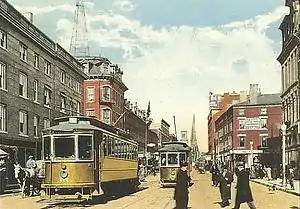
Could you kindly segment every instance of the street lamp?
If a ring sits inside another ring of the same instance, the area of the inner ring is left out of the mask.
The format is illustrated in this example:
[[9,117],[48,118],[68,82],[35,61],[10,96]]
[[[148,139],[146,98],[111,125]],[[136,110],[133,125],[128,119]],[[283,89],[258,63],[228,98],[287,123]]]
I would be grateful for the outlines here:
[[282,170],[283,180],[282,184],[285,188],[286,184],[286,170],[285,166],[286,162],[285,163],[286,142],[286,131],[287,127],[285,123],[284,122],[281,126],[282,134]]
[[252,171],[253,159],[253,142],[251,139],[250,144],[251,155],[250,164],[250,168]]

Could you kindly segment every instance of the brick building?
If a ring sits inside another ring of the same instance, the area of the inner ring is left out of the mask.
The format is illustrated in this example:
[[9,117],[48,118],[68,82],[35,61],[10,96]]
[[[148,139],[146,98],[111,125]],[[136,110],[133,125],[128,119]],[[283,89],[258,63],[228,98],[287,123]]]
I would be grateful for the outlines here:
[[41,130],[49,126],[54,118],[68,115],[81,113],[82,84],[86,76],[83,71],[83,66],[58,44],[54,42],[15,9],[5,0],[0,0],[0,140],[1,148],[12,146],[18,147],[18,160],[23,167],[29,155],[40,155]]
[[247,163],[252,166],[253,162],[251,155],[258,160],[261,158],[262,151],[258,148],[267,146],[267,138],[271,138],[279,136],[279,132],[282,121],[282,114],[280,94],[261,94],[257,84],[251,84],[249,94],[246,101],[231,105],[224,113],[223,112],[215,122],[216,132],[218,160],[228,164],[233,167],[237,161],[242,161]]
[[119,128],[124,129],[124,119],[123,115],[124,111],[124,93],[128,89],[122,80],[123,73],[120,69],[117,64],[112,64],[107,58],[99,57],[87,57],[79,59],[79,60],[83,65],[88,76],[88,80],[84,80],[84,86],[83,101],[84,99],[83,107],[85,115],[90,116],[94,116],[100,120],[108,124],[115,126]]
[[210,105],[210,109],[209,114],[207,118],[208,122],[208,152],[212,157],[212,159],[215,159],[215,155],[216,151],[215,146],[215,138],[216,140],[215,133],[215,122],[222,113],[226,111],[229,106],[234,103],[236,103],[240,101],[240,99],[243,99],[243,95],[245,95],[245,92],[240,92],[240,95],[234,92],[232,93],[224,93],[222,96],[221,94],[213,95],[211,92],[210,95],[209,99]]
[[299,1],[289,1],[285,0],[285,6],[289,7],[290,13],[284,17],[280,26],[280,29],[282,33],[282,49],[277,59],[280,63],[282,68],[281,73],[281,79],[282,77],[281,86],[281,92],[282,104],[284,112],[284,121],[287,125],[286,156],[286,163],[289,164],[300,165],[300,96],[300,90],[299,75],[300,71],[299,67],[300,59],[299,53],[300,33],[300,25],[299,8],[300,4]]
[[[139,109],[137,104],[136,102],[134,106],[129,100],[125,99],[124,101],[125,105],[124,105],[126,113],[124,117],[125,119],[125,130],[129,132],[131,137],[136,141],[138,142],[138,146],[139,156],[144,158],[145,144],[146,146],[145,142],[147,145],[151,143],[157,145],[158,141],[158,137],[155,131],[150,130],[149,127],[151,120],[147,122],[146,117],[146,111],[144,110]],[[155,151],[155,147],[147,147],[147,151],[149,152],[153,152]],[[147,137],[146,134],[146,128],[147,130]]]

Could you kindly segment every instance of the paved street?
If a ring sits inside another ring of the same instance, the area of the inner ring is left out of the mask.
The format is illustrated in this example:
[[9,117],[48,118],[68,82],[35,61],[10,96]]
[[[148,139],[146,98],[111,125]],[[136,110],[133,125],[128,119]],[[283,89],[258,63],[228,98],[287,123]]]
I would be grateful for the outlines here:
[[[173,192],[173,188],[160,188],[158,184],[158,177],[149,176],[147,182],[143,183],[143,189],[136,193],[128,196],[111,199],[106,204],[100,203],[93,205],[86,205],[86,206],[75,204],[58,204],[39,202],[39,197],[21,199],[19,195],[6,195],[1,198],[1,209],[31,209],[44,208],[42,209],[51,208],[92,208],[110,209],[114,208],[119,209],[170,209],[174,208],[174,202],[172,198]],[[218,203],[219,199],[219,193],[218,188],[211,187],[210,182],[210,176],[207,174],[201,175],[194,172],[193,177],[195,184],[190,189],[190,202],[189,206],[194,209],[216,209],[220,208]],[[300,206],[300,198],[277,190],[275,193],[269,193],[267,187],[252,182],[252,189],[257,207],[261,209],[295,209]],[[247,205],[242,205],[241,209],[246,209]]]

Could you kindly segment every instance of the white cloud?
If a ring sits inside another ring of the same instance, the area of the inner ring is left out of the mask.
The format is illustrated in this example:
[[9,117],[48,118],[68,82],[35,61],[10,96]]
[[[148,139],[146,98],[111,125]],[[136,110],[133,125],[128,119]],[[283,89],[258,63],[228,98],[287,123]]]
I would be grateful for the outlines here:
[[[256,83],[260,84],[264,92],[279,92],[280,86],[280,67],[276,59],[277,55],[274,49],[274,42],[266,36],[265,32],[270,24],[277,22],[287,13],[286,8],[280,7],[267,14],[261,15],[245,21],[232,22],[218,27],[195,28],[187,26],[154,29],[150,26],[141,25],[139,21],[129,19],[122,15],[105,12],[95,15],[87,15],[90,38],[100,46],[123,49],[127,63],[120,63],[125,73],[124,80],[130,90],[126,93],[128,98],[139,103],[140,108],[146,108],[149,99],[151,100],[152,116],[156,119],[165,118],[171,125],[173,131],[173,114],[176,114],[177,130],[191,130],[192,114],[196,113],[196,120],[197,134],[202,147],[206,147],[207,135],[208,92],[213,91],[221,93],[236,90],[247,90],[250,83]],[[68,49],[72,28],[72,20],[62,19],[56,23],[62,45]],[[247,64],[245,72],[239,72],[240,68],[234,68],[233,64],[238,60],[244,60]],[[135,38],[122,36],[121,32],[125,30],[132,33]],[[136,57],[136,49],[142,56]],[[42,11],[50,11],[43,8],[38,8]],[[65,6],[56,6],[61,10]],[[94,26],[99,22],[99,27]]]
[[135,8],[135,6],[132,1],[128,0],[117,0],[113,2],[113,6],[118,10],[122,12],[130,12],[134,10]]

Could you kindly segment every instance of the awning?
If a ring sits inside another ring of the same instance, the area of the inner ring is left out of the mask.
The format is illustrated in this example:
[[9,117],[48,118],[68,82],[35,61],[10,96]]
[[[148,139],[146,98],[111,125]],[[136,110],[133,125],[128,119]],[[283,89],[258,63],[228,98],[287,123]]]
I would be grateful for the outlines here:
[[9,154],[1,149],[0,150],[0,158],[4,158],[8,156]]

